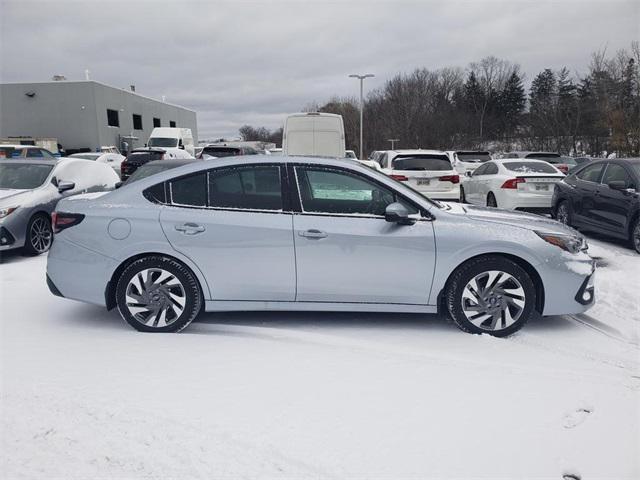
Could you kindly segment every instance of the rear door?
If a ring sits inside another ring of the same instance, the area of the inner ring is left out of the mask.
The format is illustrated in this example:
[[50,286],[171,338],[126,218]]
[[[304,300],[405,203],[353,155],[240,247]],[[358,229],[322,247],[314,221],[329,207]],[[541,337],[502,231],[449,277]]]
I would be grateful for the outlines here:
[[480,202],[479,187],[479,183],[483,180],[483,176],[487,168],[487,164],[483,164],[475,170],[467,180],[463,182],[462,187],[464,189],[466,200],[473,204],[484,204]]
[[398,197],[394,191],[361,174],[339,168],[308,165],[295,166],[295,175],[299,188],[300,212],[294,216],[294,233],[297,267],[297,302],[388,303],[424,305],[428,303],[435,262],[435,246],[432,222],[425,219],[419,220],[414,225],[401,225],[384,221],[384,212],[387,205],[396,201],[404,202],[409,211],[418,215],[418,209],[409,202]]
[[160,219],[163,230],[173,248],[190,258],[205,274],[213,300],[238,301],[293,301],[295,297],[295,262],[292,229],[292,215],[283,193],[286,184],[285,171],[281,165],[258,164],[215,169],[177,178],[169,182],[169,206],[161,210]]
[[595,205],[596,193],[599,188],[599,183],[605,163],[601,162],[589,165],[576,174],[572,184],[575,189],[575,195],[572,199],[572,207],[574,218],[577,222],[587,225],[593,225],[599,223],[594,219],[597,215],[595,212],[596,207]]
[[627,220],[631,211],[635,195],[608,187],[608,182],[624,182],[625,189],[635,189],[637,188],[630,174],[623,165],[616,163],[608,163],[605,168],[601,182],[596,192],[595,203],[593,210],[593,221],[597,223],[601,228],[618,234],[627,234]]

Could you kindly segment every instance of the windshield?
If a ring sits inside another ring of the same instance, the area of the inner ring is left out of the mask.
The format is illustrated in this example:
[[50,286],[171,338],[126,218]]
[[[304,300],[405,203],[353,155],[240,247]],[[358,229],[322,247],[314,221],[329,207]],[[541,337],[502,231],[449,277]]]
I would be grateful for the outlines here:
[[224,147],[205,147],[203,150],[202,155],[207,155],[215,157],[228,157],[233,156],[240,155],[240,149],[236,148]]
[[456,152],[457,160],[464,162],[471,162],[476,163],[485,162],[491,160],[491,156],[489,152]]
[[83,159],[90,160],[97,160],[100,156],[100,154],[93,154],[88,153],[84,154],[74,154],[70,157]]
[[394,170],[413,171],[444,171],[452,169],[451,163],[447,157],[434,155],[397,155],[392,161],[392,167]]
[[550,174],[558,173],[556,169],[547,163],[522,161],[518,162],[507,162],[503,163],[504,167],[508,170],[515,172],[522,173],[552,173]]
[[126,181],[127,184],[137,181],[150,176],[170,169],[175,167],[175,165],[167,165],[161,162],[153,165],[145,165],[137,169]]
[[32,164],[24,163],[18,164],[10,163],[8,164],[0,164],[0,188],[5,189],[33,189],[43,184],[53,168],[53,165]]
[[149,138],[148,147],[163,147],[168,148],[177,147],[179,141],[175,138],[155,137]]

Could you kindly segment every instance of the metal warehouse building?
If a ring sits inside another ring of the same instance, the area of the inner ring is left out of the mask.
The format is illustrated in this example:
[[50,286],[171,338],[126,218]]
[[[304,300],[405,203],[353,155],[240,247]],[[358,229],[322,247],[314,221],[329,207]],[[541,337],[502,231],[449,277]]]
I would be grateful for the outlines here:
[[87,149],[94,151],[102,146],[116,146],[120,148],[124,139],[131,148],[144,146],[147,142],[153,127],[190,127],[197,145],[197,130],[196,113],[189,109],[155,100],[135,93],[133,86],[128,90],[111,87],[95,81],[64,81],[35,83],[12,83],[0,84],[0,138],[21,136],[28,137],[54,137],[67,150]]

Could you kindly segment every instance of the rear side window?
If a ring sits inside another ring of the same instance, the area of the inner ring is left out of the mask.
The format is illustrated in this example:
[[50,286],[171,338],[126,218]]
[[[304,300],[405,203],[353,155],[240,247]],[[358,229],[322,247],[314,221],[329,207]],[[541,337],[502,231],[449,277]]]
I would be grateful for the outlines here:
[[[143,191],[143,196],[148,200],[154,203],[166,204],[165,184],[161,183],[148,188]],[[131,178],[126,183],[130,183]]]
[[255,210],[269,210],[278,211],[283,209],[280,169],[278,166],[268,166],[251,166],[229,169],[214,170],[209,172],[209,203],[210,207]]
[[530,162],[523,161],[521,162],[508,162],[502,163],[507,170],[519,173],[558,173],[555,168],[550,165],[546,163]]
[[417,171],[444,171],[452,169],[451,162],[447,157],[442,156],[416,155],[396,156],[392,161],[392,167],[394,170]]
[[584,181],[597,182],[599,178],[604,164],[600,163],[600,164],[589,165],[582,170],[576,174],[576,177]]
[[207,205],[207,181],[205,171],[197,174],[184,177],[178,178],[170,182],[171,200],[173,204],[189,206],[195,206],[202,207]]

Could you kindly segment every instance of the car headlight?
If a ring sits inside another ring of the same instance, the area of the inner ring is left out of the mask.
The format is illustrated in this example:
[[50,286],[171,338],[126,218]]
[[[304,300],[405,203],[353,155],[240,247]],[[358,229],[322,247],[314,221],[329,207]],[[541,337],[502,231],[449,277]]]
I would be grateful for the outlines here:
[[589,248],[587,242],[584,237],[577,235],[550,233],[538,231],[534,231],[538,236],[547,242],[571,253],[577,253],[581,251],[585,251]]
[[4,218],[13,212],[18,208],[18,206],[15,206],[11,207],[4,207],[0,208],[0,219]]

